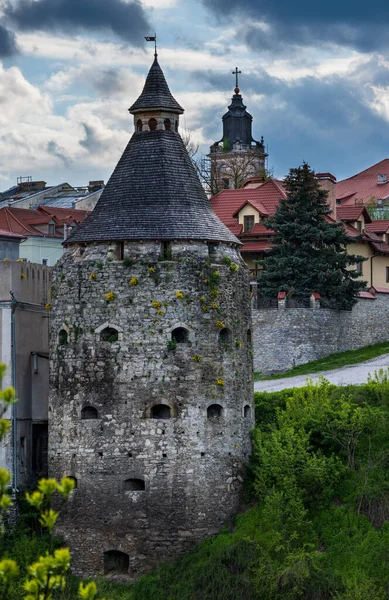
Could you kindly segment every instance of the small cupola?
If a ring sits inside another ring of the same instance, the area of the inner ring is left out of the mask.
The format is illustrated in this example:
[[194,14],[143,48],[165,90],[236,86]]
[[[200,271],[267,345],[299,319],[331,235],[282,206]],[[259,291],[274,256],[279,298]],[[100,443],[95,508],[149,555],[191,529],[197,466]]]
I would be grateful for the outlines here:
[[178,132],[179,120],[179,115],[183,114],[184,110],[178,103],[172,95],[170,91],[162,70],[158,62],[156,53],[154,60],[147,77],[145,84],[141,94],[134,104],[129,108],[129,112],[134,116],[134,126],[136,132],[141,132],[161,130]]

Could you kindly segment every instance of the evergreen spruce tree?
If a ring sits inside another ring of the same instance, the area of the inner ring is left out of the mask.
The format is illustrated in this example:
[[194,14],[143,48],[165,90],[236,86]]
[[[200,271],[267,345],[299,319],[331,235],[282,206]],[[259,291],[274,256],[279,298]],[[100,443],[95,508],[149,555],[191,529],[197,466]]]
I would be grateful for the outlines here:
[[285,291],[288,298],[301,302],[307,301],[313,292],[318,292],[326,306],[341,309],[350,309],[356,301],[355,294],[366,287],[366,282],[360,281],[356,269],[350,268],[366,260],[360,256],[347,254],[346,248],[349,243],[356,240],[347,235],[342,224],[333,222],[329,217],[331,212],[327,200],[328,192],[321,189],[309,165],[305,163],[301,166],[291,170],[285,181],[287,199],[281,199],[275,214],[266,220],[266,226],[274,232],[271,239],[274,245],[260,263],[263,267],[259,280],[259,294],[262,299],[276,299],[278,292]]

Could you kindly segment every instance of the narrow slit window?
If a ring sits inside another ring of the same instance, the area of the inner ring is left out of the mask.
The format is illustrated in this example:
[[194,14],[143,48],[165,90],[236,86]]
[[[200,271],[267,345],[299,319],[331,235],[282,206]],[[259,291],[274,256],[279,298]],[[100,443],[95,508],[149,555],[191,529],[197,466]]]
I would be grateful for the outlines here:
[[143,129],[143,124],[141,119],[138,119],[136,125],[136,131],[141,132]]
[[148,122],[149,130],[151,131],[155,131],[157,128],[157,120],[155,118],[151,118]]
[[166,118],[164,121],[164,127],[166,131],[171,131],[171,123],[170,119]]
[[246,418],[250,418],[251,416],[251,407],[249,405],[245,405],[244,408],[244,417]]
[[231,344],[232,338],[232,334],[231,330],[227,328],[222,328],[219,334],[219,343],[222,345],[227,345]]
[[68,334],[66,330],[62,329],[59,332],[58,336],[58,340],[59,346],[64,346],[68,344]]

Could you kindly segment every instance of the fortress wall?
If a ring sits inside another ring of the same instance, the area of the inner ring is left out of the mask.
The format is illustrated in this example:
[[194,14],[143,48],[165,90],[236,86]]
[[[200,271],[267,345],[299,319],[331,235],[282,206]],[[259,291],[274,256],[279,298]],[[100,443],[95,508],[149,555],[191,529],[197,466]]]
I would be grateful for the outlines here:
[[377,293],[375,299],[360,298],[351,311],[341,311],[321,309],[298,308],[252,309],[253,332],[254,370],[266,374],[282,372],[299,365],[336,353],[389,340],[389,294]]

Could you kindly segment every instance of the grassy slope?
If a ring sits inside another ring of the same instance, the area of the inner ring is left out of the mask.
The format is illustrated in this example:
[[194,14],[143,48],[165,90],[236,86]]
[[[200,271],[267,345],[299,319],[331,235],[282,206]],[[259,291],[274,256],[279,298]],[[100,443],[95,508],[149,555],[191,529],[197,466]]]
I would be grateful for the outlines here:
[[377,344],[364,347],[356,350],[352,350],[341,353],[330,355],[324,358],[317,360],[295,367],[284,373],[266,376],[262,376],[259,372],[254,373],[254,381],[277,379],[302,375],[307,375],[323,371],[336,369],[344,366],[351,365],[363,362],[389,352],[389,342],[383,342]]

